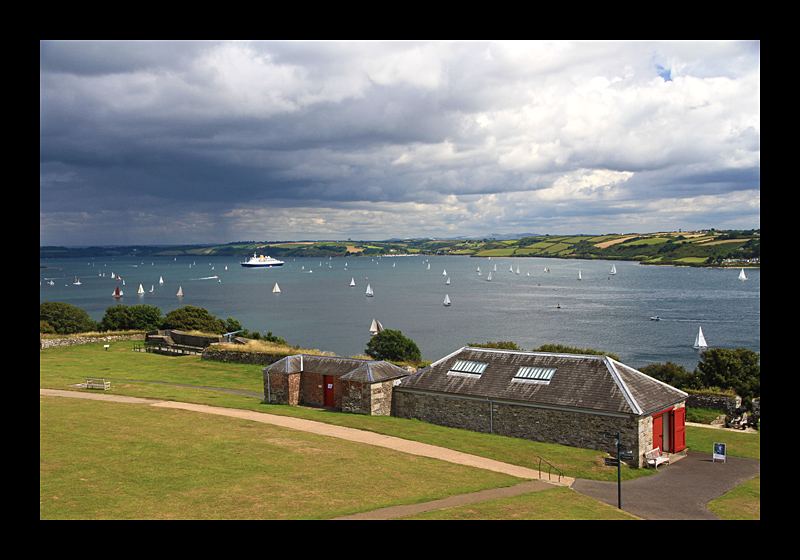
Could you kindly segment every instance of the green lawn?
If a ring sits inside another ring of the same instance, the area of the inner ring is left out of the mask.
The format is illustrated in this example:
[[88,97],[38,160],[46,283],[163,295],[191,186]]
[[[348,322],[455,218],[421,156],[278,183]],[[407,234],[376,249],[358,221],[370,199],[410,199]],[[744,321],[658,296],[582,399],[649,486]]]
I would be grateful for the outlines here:
[[[309,443],[311,437],[277,435],[266,425],[256,428],[243,420],[203,417],[199,423],[197,414],[132,405],[40,398],[40,518],[324,518],[393,505],[429,500],[476,489],[514,484],[516,478],[479,471],[481,477],[451,470],[464,468],[448,464],[419,466],[419,459],[389,457],[339,440]],[[259,398],[205,390],[148,383],[155,381],[256,391],[263,391],[261,367],[203,361],[197,356],[171,357],[133,352],[133,342],[118,341],[105,351],[100,343],[40,351],[40,387],[86,391],[72,387],[90,377],[133,380],[112,383],[112,393],[238,408],[302,417],[438,445],[536,469],[539,455],[571,477],[616,481],[616,469],[604,467],[602,452],[447,428],[412,420],[358,415],[278,405],[267,405]],[[760,435],[725,432],[729,455],[760,458]],[[721,435],[717,430],[687,427],[687,443],[691,449],[708,452]],[[351,479],[374,477],[371,473],[389,473],[399,469],[396,482],[379,495],[366,497],[367,487]],[[296,460],[303,467],[288,477],[304,487],[287,511],[287,491],[274,478]],[[404,463],[421,468],[420,474],[443,482],[419,488],[398,465]],[[315,504],[327,492],[320,486],[332,484],[322,473],[326,468],[342,498],[334,504]],[[654,471],[625,468],[622,480],[651,475]],[[320,455],[326,459],[321,471],[298,448],[323,450],[307,452],[313,457]],[[170,499],[159,505],[152,492],[169,494]],[[217,463],[212,459],[217,455],[237,460]],[[97,428],[100,436],[75,426]],[[270,494],[259,501],[256,496],[266,488]],[[526,497],[534,503],[543,499],[532,494]],[[198,477],[205,482],[197,486],[189,481]],[[351,483],[354,489],[352,499],[347,497]],[[329,460],[340,447],[342,455]],[[208,473],[197,468],[208,463]],[[531,504],[536,511],[550,511]]]

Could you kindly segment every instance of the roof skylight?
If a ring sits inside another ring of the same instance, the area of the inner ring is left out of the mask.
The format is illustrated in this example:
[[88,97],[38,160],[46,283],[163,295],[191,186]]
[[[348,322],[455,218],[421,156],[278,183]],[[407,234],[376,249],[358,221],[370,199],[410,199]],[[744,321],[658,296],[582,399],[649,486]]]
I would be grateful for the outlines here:
[[448,372],[448,375],[459,375],[473,377],[480,377],[489,363],[464,360],[458,359]]
[[513,378],[517,380],[550,381],[555,373],[556,369],[557,368],[549,367],[521,366]]

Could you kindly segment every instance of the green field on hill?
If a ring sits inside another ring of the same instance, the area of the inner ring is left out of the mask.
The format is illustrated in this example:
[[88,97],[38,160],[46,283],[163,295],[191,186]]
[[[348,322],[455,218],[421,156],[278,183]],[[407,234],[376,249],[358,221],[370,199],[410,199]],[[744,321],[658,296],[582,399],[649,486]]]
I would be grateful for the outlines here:
[[482,239],[439,240],[419,239],[388,241],[242,242],[214,246],[136,247],[90,247],[84,248],[40,247],[40,259],[49,258],[100,256],[164,256],[197,255],[246,257],[254,253],[265,254],[278,258],[297,257],[327,258],[331,257],[388,256],[406,254],[443,255],[459,255],[481,257],[532,257],[622,260],[633,260],[648,264],[692,266],[760,266],[760,230],[711,230],[700,232],[664,232],[641,234],[626,234],[551,236],[545,235],[506,240]]

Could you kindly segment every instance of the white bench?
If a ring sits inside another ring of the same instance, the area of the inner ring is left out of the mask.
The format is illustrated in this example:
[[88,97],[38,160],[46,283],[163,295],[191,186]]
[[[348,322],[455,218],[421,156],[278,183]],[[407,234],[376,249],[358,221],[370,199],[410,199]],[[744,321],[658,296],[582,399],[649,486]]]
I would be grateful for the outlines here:
[[110,390],[110,381],[106,381],[105,379],[99,378],[86,378],[86,389],[97,389]]
[[658,465],[663,463],[670,464],[670,453],[662,453],[659,447],[657,447],[650,451],[645,453],[645,457],[649,468],[651,466],[657,470]]

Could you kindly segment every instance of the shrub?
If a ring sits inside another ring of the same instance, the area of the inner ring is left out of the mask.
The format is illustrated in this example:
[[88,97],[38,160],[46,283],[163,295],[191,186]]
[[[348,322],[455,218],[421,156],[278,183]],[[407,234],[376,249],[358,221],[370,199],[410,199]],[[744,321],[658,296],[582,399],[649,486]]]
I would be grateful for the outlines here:
[[390,329],[381,331],[375,335],[368,341],[365,353],[369,356],[376,360],[401,361],[421,361],[421,354],[419,348],[412,340],[404,336],[401,331],[391,330]]
[[88,313],[84,310],[67,303],[61,302],[42,302],[40,305],[40,328],[43,326],[41,322],[46,322],[54,334],[72,334],[97,330],[97,323],[89,317]]

